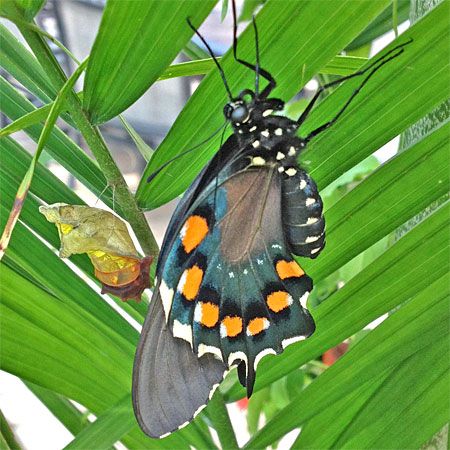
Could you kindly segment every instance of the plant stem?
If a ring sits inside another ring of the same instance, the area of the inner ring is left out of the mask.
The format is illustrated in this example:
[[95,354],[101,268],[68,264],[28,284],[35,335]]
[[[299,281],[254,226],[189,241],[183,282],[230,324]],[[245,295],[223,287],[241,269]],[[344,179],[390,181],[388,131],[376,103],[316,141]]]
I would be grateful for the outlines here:
[[217,433],[223,450],[228,449],[239,449],[239,448],[224,400],[220,392],[217,390],[213,397],[210,401],[206,412],[211,421],[213,426]]
[[[72,90],[67,97],[67,103],[74,122],[86,141],[98,163],[106,179],[108,186],[112,188],[116,199],[125,219],[130,223],[143,250],[146,255],[157,256],[159,251],[158,246],[143,213],[139,208],[122,175],[111,155],[98,129],[91,124],[87,115],[83,109],[80,100]],[[56,59],[42,36],[28,27],[18,24],[18,28],[54,85],[59,90],[65,82],[66,77]]]

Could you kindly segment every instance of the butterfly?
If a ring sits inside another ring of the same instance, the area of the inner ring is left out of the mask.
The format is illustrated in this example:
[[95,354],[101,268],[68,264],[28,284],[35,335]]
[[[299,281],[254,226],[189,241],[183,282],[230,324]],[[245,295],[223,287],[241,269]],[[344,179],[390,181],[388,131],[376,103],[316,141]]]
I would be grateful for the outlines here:
[[[156,271],[155,288],[136,354],[133,376],[133,405],[138,422],[145,433],[152,437],[163,437],[186,425],[203,409],[226,374],[232,367],[236,367],[240,382],[246,388],[248,398],[252,394],[257,366],[265,355],[281,353],[289,345],[307,338],[315,331],[315,323],[307,308],[307,300],[314,284],[293,256],[316,258],[325,247],[325,224],[322,201],[315,182],[298,162],[302,151],[310,140],[336,122],[362,87],[380,67],[400,54],[404,49],[396,47],[365,69],[320,87],[298,120],[292,120],[280,114],[286,104],[280,99],[269,97],[276,84],[272,75],[260,66],[256,23],[253,19],[256,45],[256,65],[238,58],[237,50],[235,5],[232,1],[234,20],[233,50],[235,61],[255,72],[255,90],[245,89],[237,96],[232,95],[221,67],[207,43],[194,27],[189,23],[208,49],[221,75],[230,100],[224,107],[225,119],[232,125],[233,133],[194,181],[176,208],[165,235]],[[296,134],[323,91],[347,79],[365,75],[358,90],[353,93],[335,117],[301,138]],[[259,91],[260,76],[267,81],[265,88]]]

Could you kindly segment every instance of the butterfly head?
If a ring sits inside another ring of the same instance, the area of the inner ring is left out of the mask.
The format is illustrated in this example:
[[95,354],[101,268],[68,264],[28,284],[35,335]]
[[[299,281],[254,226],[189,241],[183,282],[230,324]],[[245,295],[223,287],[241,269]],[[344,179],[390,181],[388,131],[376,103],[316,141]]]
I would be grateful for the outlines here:
[[284,102],[278,99],[260,99],[251,89],[245,89],[237,97],[225,105],[224,110],[224,114],[226,119],[231,122],[232,126],[236,129],[244,129],[251,127],[255,124],[264,120],[275,111],[281,111],[284,107]]

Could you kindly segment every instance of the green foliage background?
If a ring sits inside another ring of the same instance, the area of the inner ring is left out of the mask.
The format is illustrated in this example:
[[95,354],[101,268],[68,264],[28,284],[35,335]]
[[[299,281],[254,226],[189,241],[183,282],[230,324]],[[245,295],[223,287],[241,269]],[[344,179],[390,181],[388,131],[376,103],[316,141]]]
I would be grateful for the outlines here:
[[[301,160],[324,193],[328,235],[326,248],[318,261],[301,261],[317,285],[310,305],[318,327],[311,339],[288,348],[280,357],[266,357],[259,367],[256,387],[248,408],[248,425],[251,437],[245,448],[273,446],[292,429],[303,428],[293,448],[419,448],[445,425],[449,417],[449,206],[447,198],[449,185],[449,1],[445,0],[419,18],[386,49],[413,38],[403,55],[377,73],[336,126],[313,141]],[[16,24],[31,49],[26,48],[1,24],[1,67],[45,104],[38,110],[5,77],[0,78],[1,111],[13,122],[1,132],[1,222],[3,230],[20,184],[32,160],[12,134],[21,129],[97,196],[109,185],[102,197],[110,207],[114,189],[117,212],[131,224],[146,254],[157,255],[158,249],[142,211],[152,209],[180,195],[219,146],[214,138],[200,150],[168,166],[150,186],[145,181],[148,175],[168,160],[206,138],[223,122],[222,108],[227,99],[219,75],[210,62],[197,60],[176,66],[169,65],[181,50],[192,56],[200,54],[189,42],[192,33],[184,23],[188,16],[198,27],[215,5],[215,0],[157,1],[108,1],[87,66],[82,94],[74,94],[48,46],[48,40],[32,21],[45,0],[4,0],[0,12]],[[224,404],[245,396],[233,373],[229,376],[204,413],[186,428],[162,440],[150,440],[137,428],[130,402],[131,370],[138,332],[47,247],[59,248],[56,229],[37,212],[40,203],[83,203],[42,164],[37,163],[31,187],[1,266],[1,368],[19,377],[76,437],[67,448],[109,449],[119,439],[127,448],[216,448],[207,426],[216,428],[222,448],[238,447]],[[351,57],[391,27],[392,17],[407,18],[410,1],[397,0],[393,7],[389,0],[360,1],[356,0],[294,1],[267,0],[257,14],[263,62],[279,83],[274,95],[289,100],[316,74],[346,75],[366,63],[364,59]],[[133,196],[114,162],[97,126],[123,112],[160,78],[208,73],[154,154],[127,125],[141,151],[150,159],[137,192]],[[321,102],[308,119],[302,134],[326,121],[359,83],[356,79],[336,89]],[[94,155],[93,160],[48,118],[56,98],[61,118],[79,130]],[[233,92],[252,85],[252,74],[234,63],[229,51],[221,60]],[[372,155],[380,147],[403,132],[402,151],[379,167]],[[319,355],[349,338],[351,348],[336,364],[325,370]],[[253,34],[250,26],[241,35],[240,56],[253,59]],[[2,415],[0,448],[19,448]],[[141,324],[148,305],[144,304],[117,304]],[[98,418],[91,424],[67,399],[77,400]],[[70,260],[90,278],[93,271],[84,255]],[[387,313],[389,318],[372,331],[363,330],[369,323]],[[243,15],[248,18],[258,2],[246,0]],[[414,13],[427,2],[412,0]],[[336,56],[347,47],[347,57]],[[261,413],[267,422],[258,426]]]

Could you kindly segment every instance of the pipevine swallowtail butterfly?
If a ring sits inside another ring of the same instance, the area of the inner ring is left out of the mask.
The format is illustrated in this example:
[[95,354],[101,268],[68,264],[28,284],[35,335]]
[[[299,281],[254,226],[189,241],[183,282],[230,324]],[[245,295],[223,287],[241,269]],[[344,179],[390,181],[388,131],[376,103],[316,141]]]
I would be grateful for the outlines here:
[[[204,407],[230,368],[237,365],[238,378],[251,397],[257,365],[264,355],[281,353],[289,344],[308,338],[315,330],[314,320],[306,308],[306,300],[314,284],[292,255],[316,259],[325,246],[325,222],[322,213],[322,202],[315,183],[297,161],[309,141],[335,123],[358,93],[378,69],[403,52],[404,43],[389,51],[362,70],[324,85],[319,88],[297,121],[279,114],[285,104],[282,100],[269,97],[276,84],[271,74],[260,66],[257,27],[253,19],[256,47],[256,65],[237,57],[236,8],[232,1],[234,24],[233,52],[235,61],[255,72],[255,90],[245,89],[236,97],[232,95],[221,67],[206,41],[188,21],[208,49],[221,75],[230,100],[224,107],[225,119],[232,125],[233,133],[194,181],[175,210],[166,232],[157,266],[155,288],[136,354],[133,378],[133,403],[136,416],[143,431],[151,437],[162,437],[188,424]],[[297,133],[323,91],[344,81],[359,76],[363,77],[362,82],[332,119],[312,131],[305,137],[298,137]],[[267,85],[260,91],[259,86],[260,76],[268,81]]]

